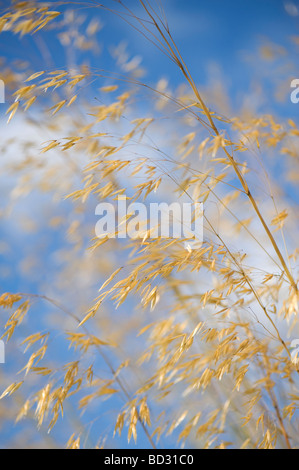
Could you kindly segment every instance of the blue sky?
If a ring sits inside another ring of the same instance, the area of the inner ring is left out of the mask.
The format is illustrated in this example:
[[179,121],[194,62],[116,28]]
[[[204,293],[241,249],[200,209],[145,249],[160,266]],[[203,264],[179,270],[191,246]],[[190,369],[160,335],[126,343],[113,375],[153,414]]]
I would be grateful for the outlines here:
[[[292,16],[287,12],[296,12],[299,2],[286,0],[213,0],[209,1],[199,0],[162,0],[172,33],[195,80],[199,85],[206,86],[211,78],[211,68],[216,66],[227,86],[233,103],[238,104],[238,95],[249,90],[252,81],[270,72],[264,64],[260,64],[257,55],[259,46],[268,41],[284,47],[292,54],[292,59],[297,62],[298,52],[291,45],[290,37],[299,35],[299,16]],[[75,8],[78,14],[86,16],[85,26],[93,18],[98,18],[104,27],[97,33],[98,42],[102,45],[102,53],[95,56],[88,52],[84,52],[76,57],[79,61],[87,61],[91,66],[111,70],[114,66],[109,50],[124,40],[127,44],[128,53],[133,56],[137,55],[142,57],[142,65],[147,71],[146,81],[154,84],[162,76],[168,78],[173,86],[180,84],[183,80],[177,67],[173,64],[151,44],[120,18],[99,8],[87,8],[88,2],[78,2]],[[53,39],[53,32],[43,32],[34,36],[27,35],[21,39],[6,33],[1,34],[0,55],[10,61],[17,59],[30,60],[35,71],[45,69],[65,68],[70,59],[65,53],[58,41]],[[125,3],[135,11],[139,10],[137,0],[130,0]],[[288,114],[295,118],[297,114],[297,108],[289,105],[288,99]],[[66,10],[67,6],[59,7],[59,2],[53,1],[53,9]],[[110,0],[106,3],[110,8],[118,6]]]
[[[213,0],[209,1],[197,0],[162,0],[171,30],[194,75],[200,81],[204,78],[207,63],[215,61],[221,66],[226,74],[242,80],[242,51],[254,51],[259,42],[263,38],[268,38],[279,44],[285,45],[289,36],[299,34],[299,16],[292,16],[287,13],[284,0]],[[177,73],[173,74],[168,62],[140,35],[139,36],[121,19],[97,8],[89,8],[78,6],[76,10],[89,18],[99,17],[104,27],[98,34],[99,41],[106,45],[118,43],[122,40],[127,40],[130,51],[134,54],[141,54],[150,76],[158,77],[162,74],[170,74],[174,80]],[[36,37],[26,36],[21,39],[21,48],[19,39],[12,37],[10,33],[6,33],[1,38],[0,51],[1,55],[10,59],[16,58],[23,59],[29,58],[40,67],[43,62]],[[46,41],[56,66],[63,67],[65,63],[65,58],[50,33],[42,32],[42,36]],[[136,11],[137,0],[130,0],[125,3]],[[94,59],[94,64],[105,66],[102,59]],[[112,7],[115,3],[110,0],[106,4]],[[60,2],[53,1],[53,7]],[[84,6],[89,2],[81,2]],[[67,7],[59,7],[60,11]]]

